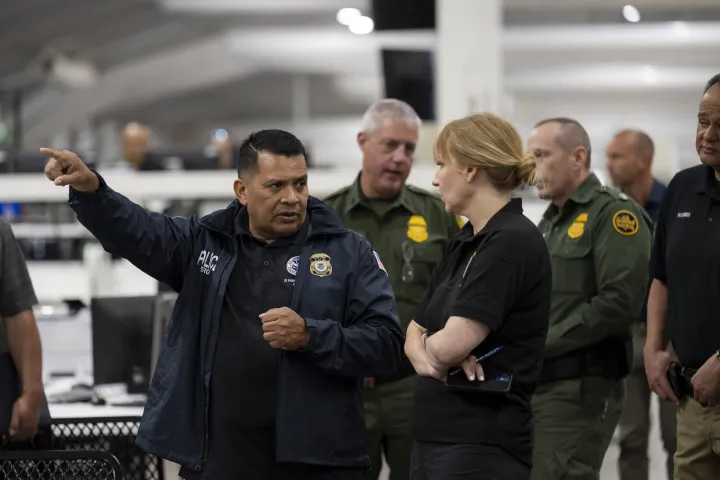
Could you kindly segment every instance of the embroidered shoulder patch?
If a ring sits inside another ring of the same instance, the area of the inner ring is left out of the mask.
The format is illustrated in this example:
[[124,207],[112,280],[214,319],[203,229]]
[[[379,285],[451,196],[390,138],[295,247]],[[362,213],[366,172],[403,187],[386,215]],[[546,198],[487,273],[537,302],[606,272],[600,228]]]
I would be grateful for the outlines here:
[[624,236],[632,236],[636,234],[639,228],[639,224],[638,219],[635,214],[628,210],[619,210],[613,215],[612,224],[615,231]]
[[388,275],[388,273],[383,264],[380,258],[378,253],[375,251],[373,251],[373,254],[377,262],[379,268],[387,275]]

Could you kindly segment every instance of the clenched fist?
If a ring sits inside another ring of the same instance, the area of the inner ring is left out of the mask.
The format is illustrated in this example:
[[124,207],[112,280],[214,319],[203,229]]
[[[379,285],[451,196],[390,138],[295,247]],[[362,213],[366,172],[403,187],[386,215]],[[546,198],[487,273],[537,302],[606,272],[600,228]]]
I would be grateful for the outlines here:
[[295,350],[304,347],[308,341],[307,327],[304,319],[291,309],[286,307],[272,309],[260,315],[264,334],[264,339],[269,343],[271,347],[286,350]]
[[91,171],[75,153],[67,150],[60,151],[43,147],[39,152],[50,157],[45,169],[45,173],[48,179],[54,182],[55,185],[62,186],[68,185],[81,192],[95,192],[99,187],[99,181],[97,175]]

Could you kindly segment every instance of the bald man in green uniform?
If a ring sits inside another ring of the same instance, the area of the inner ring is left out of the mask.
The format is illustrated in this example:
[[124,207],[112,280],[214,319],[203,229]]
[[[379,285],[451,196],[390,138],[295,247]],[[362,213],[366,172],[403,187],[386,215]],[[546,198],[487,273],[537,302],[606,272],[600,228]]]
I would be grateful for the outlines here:
[[[363,153],[363,169],[353,184],[327,197],[325,201],[339,212],[346,226],[364,235],[374,246],[386,268],[396,297],[402,328],[407,329],[426,290],[435,264],[440,258],[447,242],[459,229],[460,221],[445,212],[444,205],[438,197],[427,191],[405,184],[411,168],[421,122],[415,111],[407,103],[387,98],[371,106],[365,114],[361,131],[356,138]],[[368,480],[377,480],[381,469],[383,452],[390,469],[390,480],[404,480],[409,478],[412,446],[411,429],[411,415],[416,377],[412,366],[406,358],[402,367],[392,376],[385,378],[369,378],[365,380],[365,402],[368,436],[368,446],[372,467]]]
[[537,158],[540,197],[551,201],[539,225],[548,245],[552,262],[553,284],[549,330],[540,382],[532,400],[535,430],[532,480],[598,480],[605,453],[620,418],[624,399],[624,378],[629,372],[631,353],[631,329],[639,321],[647,289],[649,262],[652,238],[652,223],[642,207],[622,193],[603,185],[590,170],[590,140],[584,128],[573,119],[557,118],[543,121],[536,125],[528,140],[528,148]]

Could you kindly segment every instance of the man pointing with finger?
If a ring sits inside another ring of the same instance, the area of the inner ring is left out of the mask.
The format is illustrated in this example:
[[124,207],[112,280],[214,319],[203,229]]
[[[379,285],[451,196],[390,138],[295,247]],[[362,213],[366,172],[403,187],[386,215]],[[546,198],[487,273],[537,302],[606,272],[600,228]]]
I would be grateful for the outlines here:
[[42,149],[51,158],[45,172],[56,185],[70,185],[70,203],[80,222],[96,236],[106,250],[128,259],[140,269],[179,292],[168,334],[157,364],[137,440],[142,449],[181,464],[181,477],[188,479],[359,479],[370,462],[366,453],[362,395],[362,377],[392,373],[402,359],[403,337],[397,321],[395,301],[380,259],[365,239],[345,227],[332,209],[308,195],[305,151],[300,141],[285,131],[267,130],[251,134],[240,147],[234,191],[237,198],[229,207],[201,218],[172,218],[145,210],[112,190],[72,152]]

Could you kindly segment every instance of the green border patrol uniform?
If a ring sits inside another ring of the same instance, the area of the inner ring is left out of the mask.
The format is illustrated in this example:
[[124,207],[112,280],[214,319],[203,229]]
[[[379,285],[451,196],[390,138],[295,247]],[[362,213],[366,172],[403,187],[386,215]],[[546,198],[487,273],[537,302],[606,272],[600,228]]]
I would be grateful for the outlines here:
[[[441,257],[448,240],[459,231],[460,221],[445,212],[444,204],[435,194],[406,184],[399,196],[391,201],[367,199],[361,189],[359,175],[353,184],[327,197],[324,201],[337,210],[346,226],[365,236],[373,245],[384,264],[396,297],[402,329],[406,331],[427,288],[436,263]],[[401,367],[392,377],[375,379],[374,387],[365,389],[365,408],[368,433],[368,446],[372,467],[369,478],[377,478],[382,466],[382,450],[391,469],[391,480],[409,479],[412,446],[411,429],[411,414],[416,378],[412,365],[406,358]]]
[[631,360],[631,329],[639,320],[646,293],[652,237],[652,222],[642,207],[618,191],[602,185],[594,174],[590,174],[561,209],[552,203],[545,212],[539,226],[547,242],[552,261],[553,283],[550,322],[540,383],[533,397],[535,432],[532,480],[597,480],[607,448],[620,418],[624,399],[624,377],[628,374]]

